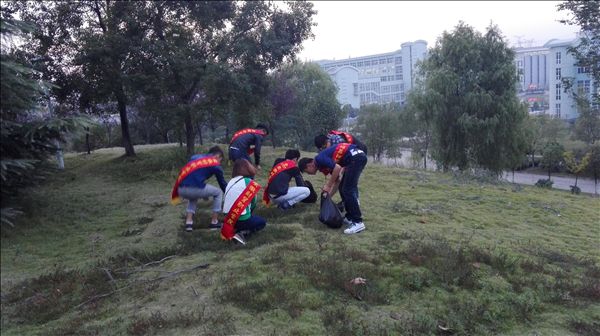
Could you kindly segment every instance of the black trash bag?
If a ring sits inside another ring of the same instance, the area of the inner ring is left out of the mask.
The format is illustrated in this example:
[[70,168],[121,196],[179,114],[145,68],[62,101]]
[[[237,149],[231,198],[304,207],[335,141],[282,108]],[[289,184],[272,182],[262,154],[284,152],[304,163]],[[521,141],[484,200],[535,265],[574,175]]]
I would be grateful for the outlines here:
[[331,228],[337,229],[343,226],[343,217],[337,206],[333,202],[327,193],[321,193],[321,202],[320,209],[319,220],[326,225]]
[[301,201],[301,202],[306,203],[316,203],[318,196],[315,191],[310,181],[304,181],[305,185],[310,191],[310,192],[309,196]]

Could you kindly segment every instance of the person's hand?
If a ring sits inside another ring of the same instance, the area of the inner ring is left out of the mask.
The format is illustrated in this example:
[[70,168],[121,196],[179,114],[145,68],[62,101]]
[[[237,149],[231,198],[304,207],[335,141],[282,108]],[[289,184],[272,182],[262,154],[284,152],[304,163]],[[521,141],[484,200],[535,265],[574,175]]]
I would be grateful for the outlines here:
[[324,192],[328,194],[331,192],[331,186],[330,186],[327,184],[322,187],[322,192]]

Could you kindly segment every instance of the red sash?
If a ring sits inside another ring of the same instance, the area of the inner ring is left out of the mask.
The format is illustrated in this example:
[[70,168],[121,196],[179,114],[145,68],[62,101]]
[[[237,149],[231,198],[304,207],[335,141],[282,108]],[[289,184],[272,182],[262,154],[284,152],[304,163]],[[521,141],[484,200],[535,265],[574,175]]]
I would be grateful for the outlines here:
[[179,197],[178,190],[180,183],[190,174],[198,169],[220,165],[220,163],[213,155],[208,157],[203,157],[187,163],[181,170],[174,186],[172,190],[171,198],[171,202],[174,206],[181,202],[181,198]]
[[[339,163],[346,153],[351,144],[349,143],[342,143],[338,144],[333,152],[332,157],[333,160],[336,164]],[[332,171],[328,168],[321,168],[320,171],[325,175],[329,175]]]
[[338,131],[333,130],[329,132],[331,134],[344,136],[343,137],[346,139],[348,143],[353,144],[354,144],[354,139],[349,133]]
[[284,171],[292,169],[296,167],[296,162],[292,160],[286,160],[279,163],[275,166],[274,166],[270,172],[268,180],[267,185],[264,190],[263,197],[263,202],[268,206],[270,202],[270,198],[267,192],[269,186],[275,177],[280,173]]
[[[267,134],[264,131],[256,129],[247,128],[239,131],[235,133],[234,134],[230,143],[230,144],[239,137],[246,134],[256,134],[264,136]],[[254,150],[253,148],[249,148],[248,147],[247,152],[249,155],[253,154]]]
[[261,188],[259,184],[252,180],[251,180],[242,193],[238,197],[224,219],[221,231],[221,238],[225,240],[231,240],[235,234],[235,225],[242,213],[248,206]]

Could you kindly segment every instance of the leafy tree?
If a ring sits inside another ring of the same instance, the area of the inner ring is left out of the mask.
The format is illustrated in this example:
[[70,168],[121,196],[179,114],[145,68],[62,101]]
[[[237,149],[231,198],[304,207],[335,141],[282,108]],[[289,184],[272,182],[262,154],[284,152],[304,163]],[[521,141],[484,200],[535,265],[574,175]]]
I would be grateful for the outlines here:
[[313,148],[314,135],[323,134],[330,130],[338,128],[344,115],[336,98],[337,88],[329,76],[317,64],[297,62],[284,65],[279,71],[272,74],[269,99],[271,111],[270,118],[278,143],[289,146],[298,144],[305,149]]
[[563,154],[564,161],[567,168],[571,173],[575,174],[575,187],[577,187],[578,179],[579,174],[586,170],[591,158],[591,153],[588,153],[582,157],[577,157],[572,151],[568,151]]
[[40,116],[44,110],[40,104],[42,96],[46,90],[44,83],[38,80],[35,72],[22,56],[19,49],[11,43],[15,37],[26,39],[26,33],[31,32],[32,26],[22,21],[16,20],[3,7],[2,16],[0,20],[0,30],[2,37],[1,69],[2,79],[0,114],[0,151],[1,155],[0,166],[1,196],[1,224],[13,225],[15,217],[21,213],[18,207],[18,197],[24,188],[40,181],[46,172],[44,164],[48,157],[57,151],[56,140],[63,138],[66,133],[72,132],[82,126],[89,125],[85,119],[77,118],[52,118]]
[[525,118],[523,128],[526,152],[531,156],[530,161],[533,166],[535,162],[535,153],[540,153],[543,151],[547,144],[553,142],[564,143],[567,138],[568,129],[565,121],[558,118],[554,118],[547,115],[540,115],[532,116],[530,115]]
[[359,113],[359,121],[357,126],[361,136],[361,140],[368,144],[371,153],[376,161],[380,161],[383,155],[392,147],[398,147],[399,134],[398,130],[399,126],[399,120],[398,115],[393,113],[387,106],[373,104],[363,107]]
[[551,179],[551,172],[558,170],[561,166],[563,162],[563,158],[564,148],[562,145],[555,142],[551,142],[546,145],[542,153],[543,155],[541,162],[542,166],[548,170],[548,178]]
[[594,177],[595,187],[595,194],[597,194],[597,190],[598,180],[600,176],[600,143],[595,143],[588,148],[586,155],[589,155],[589,162],[587,167],[587,171]]
[[[217,103],[230,113],[223,115],[226,126],[237,127],[248,126],[255,122],[253,114],[263,106],[267,91],[267,71],[275,68],[287,58],[293,57],[299,50],[302,41],[311,36],[312,18],[314,13],[311,2],[285,2],[286,9],[279,8],[275,2],[257,1],[234,2],[228,1],[215,2],[211,1],[147,2],[150,24],[150,36],[144,48],[147,52],[146,60],[141,66],[145,75],[152,79],[149,83],[153,92],[171,100],[174,110],[185,126],[188,152],[193,151],[195,134],[194,125],[208,117],[197,112],[207,111],[207,102]],[[216,85],[223,90],[216,90],[209,85]]]
[[574,133],[573,131],[574,138],[580,140],[589,144],[593,144],[600,139],[600,108],[598,107],[593,108],[588,100],[584,98],[580,96],[576,97],[576,102],[579,114],[574,127]]
[[[600,1],[596,0],[569,0],[557,5],[559,11],[570,11],[571,17],[560,22],[570,25],[578,25],[581,29],[580,40],[577,46],[569,48],[569,52],[573,54],[577,60],[577,65],[583,67],[590,69],[591,77],[596,84],[600,84]],[[599,103],[599,93],[595,91],[594,98],[597,104]]]
[[426,109],[433,112],[433,157],[445,170],[452,166],[456,166],[462,170],[472,167],[482,167],[497,173],[510,166],[514,151],[522,147],[516,143],[524,139],[519,133],[522,129],[521,124],[526,117],[526,108],[516,97],[516,74],[514,70],[514,52],[508,46],[497,27],[491,25],[483,35],[461,21],[452,33],[444,32],[430,52],[429,57],[423,64],[426,92],[436,93],[430,97],[426,96],[436,108]]

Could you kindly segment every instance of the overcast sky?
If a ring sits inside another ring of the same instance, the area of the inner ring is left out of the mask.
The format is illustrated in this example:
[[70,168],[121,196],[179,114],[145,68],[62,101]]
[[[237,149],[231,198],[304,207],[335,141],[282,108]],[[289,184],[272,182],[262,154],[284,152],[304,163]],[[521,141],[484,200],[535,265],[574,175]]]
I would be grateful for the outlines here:
[[303,45],[304,49],[299,55],[300,60],[342,59],[399,50],[402,43],[421,39],[427,41],[429,48],[433,47],[436,40],[444,30],[452,31],[460,19],[482,33],[491,22],[497,25],[513,47],[520,38],[524,47],[532,39],[532,46],[539,46],[554,38],[574,38],[578,28],[560,23],[558,20],[567,18],[570,12],[556,10],[557,1],[344,1],[312,1],[318,13],[315,18],[317,26],[313,28],[314,40],[306,40]]

